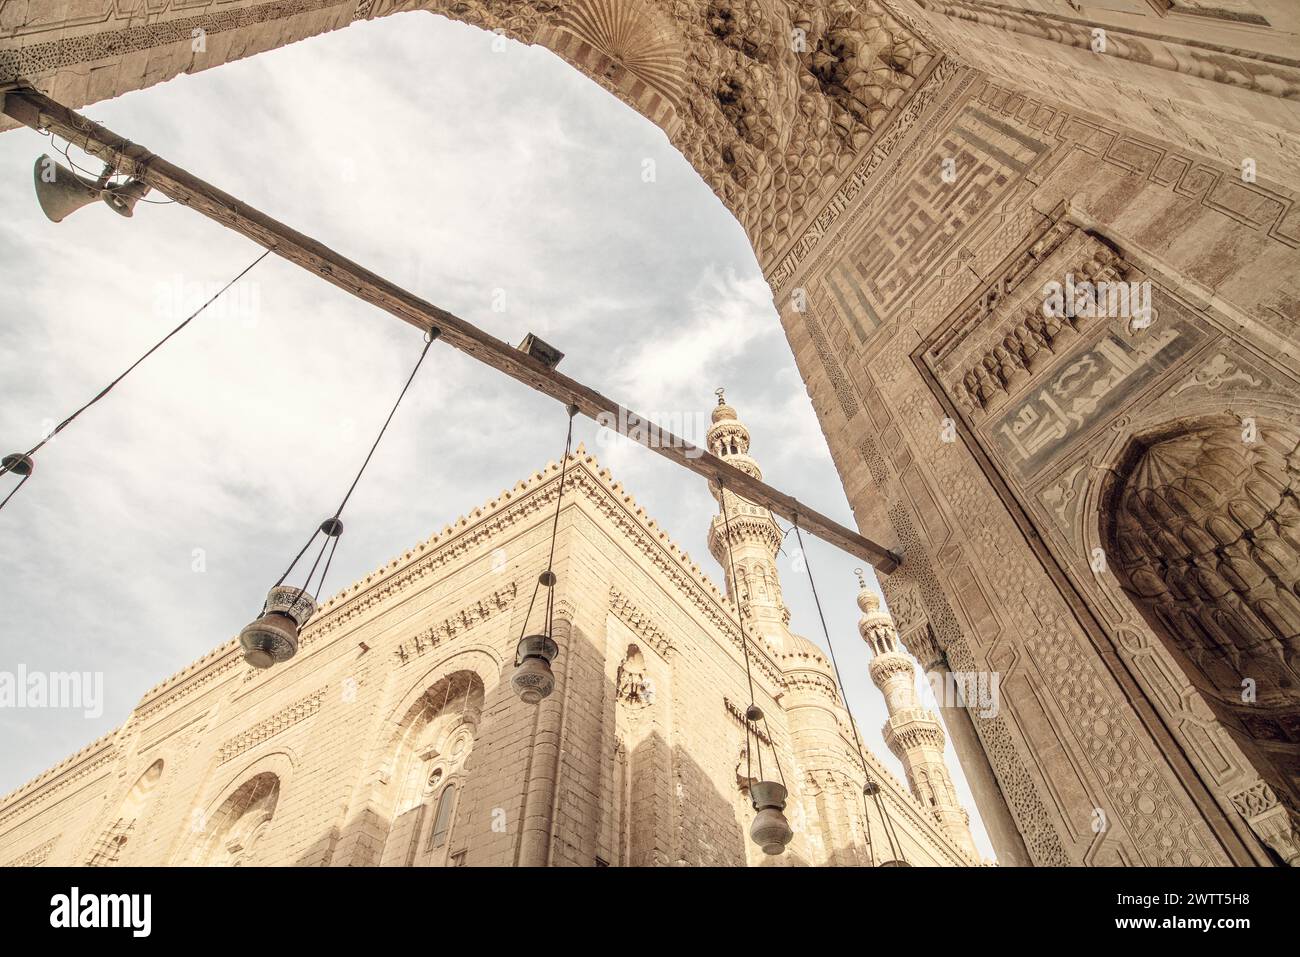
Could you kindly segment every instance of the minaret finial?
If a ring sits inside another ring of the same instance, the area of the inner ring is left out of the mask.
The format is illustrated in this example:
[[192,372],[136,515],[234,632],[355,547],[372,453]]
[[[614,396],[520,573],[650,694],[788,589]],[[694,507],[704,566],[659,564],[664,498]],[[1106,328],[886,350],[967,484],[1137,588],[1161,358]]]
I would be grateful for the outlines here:
[[865,589],[867,586],[865,581],[863,569],[859,567],[853,570],[857,578],[860,588]]
[[725,404],[724,391],[724,387],[720,387],[715,390],[715,394],[718,399],[718,405],[720,406]]

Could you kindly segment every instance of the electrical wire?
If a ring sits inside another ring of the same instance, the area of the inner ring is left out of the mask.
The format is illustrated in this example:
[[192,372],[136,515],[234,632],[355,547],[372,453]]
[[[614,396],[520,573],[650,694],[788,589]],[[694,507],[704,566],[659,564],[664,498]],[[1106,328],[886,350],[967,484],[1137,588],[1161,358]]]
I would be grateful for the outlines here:
[[[59,147],[53,134],[46,132],[51,138],[51,142],[55,150],[63,155],[72,170],[84,176],[92,178],[97,182],[104,177],[104,173],[96,174],[82,168],[71,158],[69,151],[72,143],[66,140],[64,147]],[[175,199],[159,200],[151,200],[141,197],[135,201],[155,205],[165,205],[177,203]],[[124,175],[114,172],[108,176],[108,180]],[[123,185],[120,182],[111,185]],[[110,185],[106,180],[105,185]]]
[[0,504],[0,509],[2,509],[8,502],[21,488],[31,476],[31,472],[22,477]]
[[[746,675],[750,700],[750,708],[756,708],[751,666],[749,642],[744,620],[744,613],[741,606],[739,581],[737,577],[731,540],[728,511],[726,501],[727,490],[722,479],[718,479],[719,497],[724,523],[724,536],[727,546],[728,563],[731,573],[731,580],[737,612],[737,621],[742,639],[742,654],[745,660]],[[752,778],[749,725],[751,720],[747,709],[745,716],[747,777]],[[758,736],[758,727],[755,721],[754,726],[755,750],[757,754],[760,780],[763,776],[761,740]],[[782,785],[786,784],[769,725],[767,733],[773,755]],[[763,719],[766,726],[766,714]]]

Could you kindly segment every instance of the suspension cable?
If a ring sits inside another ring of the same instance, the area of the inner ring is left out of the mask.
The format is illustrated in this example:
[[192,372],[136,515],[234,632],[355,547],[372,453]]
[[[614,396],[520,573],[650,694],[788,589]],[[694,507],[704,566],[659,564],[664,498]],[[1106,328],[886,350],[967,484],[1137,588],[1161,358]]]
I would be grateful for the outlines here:
[[894,841],[890,834],[891,827],[888,816],[880,802],[880,785],[873,780],[866,758],[860,735],[847,694],[835,653],[833,643],[818,594],[808,554],[804,544],[796,515],[793,524],[800,552],[802,556],[822,628],[839,691],[850,723],[857,752],[864,774],[863,800],[864,820],[868,829],[868,845],[870,841],[868,804],[867,799],[868,789],[874,786],[874,795],[882,816],[882,821],[892,852],[901,857],[901,852],[894,849]]
[[859,760],[865,775],[870,776],[861,739],[848,699],[822,607],[820,602],[807,552],[803,542],[797,519],[793,525],[806,570],[833,667],[837,684],[849,719]]
[[568,425],[564,453],[562,458],[556,507],[553,518],[547,565],[545,571],[537,579],[522,626],[520,641],[525,637],[538,592],[545,578],[548,589],[545,612],[547,637],[552,637],[554,606],[554,582],[553,565],[567,466],[571,451],[574,419],[579,410],[577,406],[572,404],[567,407]]
[[17,493],[30,477],[31,473],[23,474],[19,481],[0,504],[0,510]]
[[[0,475],[6,474],[25,459],[30,466],[30,458],[84,412],[103,398],[130,373],[184,328],[210,305],[271,253],[268,249],[222,287],[185,319],[151,347],[125,370],[110,382],[87,402],[60,422],[24,455],[8,456],[0,467]],[[1,509],[30,475],[26,475],[0,505]]]
[[316,529],[275,584],[275,588],[282,584],[317,537],[323,533],[326,537],[302,587],[298,589],[295,603],[310,587],[311,581],[332,537],[335,546],[331,548],[315,592],[318,598],[344,526],[340,516],[364,473],[410,387],[433,343],[439,337],[439,329],[429,329],[425,335],[425,343],[420,355],[352,482],[333,515]]

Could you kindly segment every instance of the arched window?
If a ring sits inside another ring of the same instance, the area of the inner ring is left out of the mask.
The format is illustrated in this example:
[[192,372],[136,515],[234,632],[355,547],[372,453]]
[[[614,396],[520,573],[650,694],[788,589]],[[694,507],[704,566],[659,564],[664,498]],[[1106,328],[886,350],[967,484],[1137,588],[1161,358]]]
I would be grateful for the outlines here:
[[466,763],[474,746],[485,691],[480,677],[472,671],[458,671],[439,680],[425,691],[403,718],[395,735],[393,751],[386,764],[385,781],[392,800],[388,834],[380,858],[381,866],[439,866],[448,863],[458,792],[463,783]]
[[455,810],[456,790],[455,783],[448,783],[443,789],[438,801],[433,827],[430,833],[429,846],[430,850],[444,847],[447,842]]
[[208,820],[201,822],[204,837],[192,856],[194,863],[201,866],[239,866],[255,863],[257,846],[269,830],[278,801],[280,790],[280,781],[276,773],[264,772],[253,776],[237,788]]

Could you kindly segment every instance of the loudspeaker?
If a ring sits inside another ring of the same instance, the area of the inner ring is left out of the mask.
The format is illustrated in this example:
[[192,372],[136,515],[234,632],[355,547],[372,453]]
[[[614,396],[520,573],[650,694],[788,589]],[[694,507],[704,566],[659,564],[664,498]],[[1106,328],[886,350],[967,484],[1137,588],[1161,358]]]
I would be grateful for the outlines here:
[[125,217],[131,217],[136,203],[150,191],[150,187],[141,180],[131,179],[124,183],[107,187],[100,194],[102,199],[116,212]]
[[37,197],[43,212],[53,222],[61,222],[66,216],[100,198],[116,212],[125,217],[132,217],[135,204],[149,191],[149,186],[141,181],[132,179],[120,184],[105,184],[82,177],[45,154],[35,162],[34,179]]
[[50,220],[57,223],[68,215],[100,198],[100,188],[96,183],[85,180],[47,155],[42,155],[36,162],[34,169],[34,180],[37,197],[42,210]]

